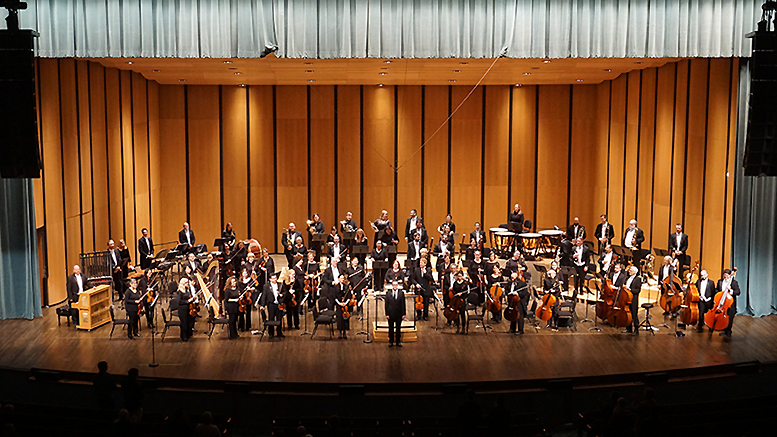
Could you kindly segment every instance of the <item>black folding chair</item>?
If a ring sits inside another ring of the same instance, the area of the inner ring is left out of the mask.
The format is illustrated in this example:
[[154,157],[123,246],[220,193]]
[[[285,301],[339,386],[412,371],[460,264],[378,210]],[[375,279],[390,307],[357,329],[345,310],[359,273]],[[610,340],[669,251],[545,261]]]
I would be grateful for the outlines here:
[[313,338],[317,330],[320,325],[328,325],[330,328],[330,339],[332,339],[334,335],[335,311],[327,309],[325,310],[321,310],[318,315],[315,319],[315,326],[313,331],[311,335],[311,339]]
[[208,337],[210,341],[210,339],[214,330],[216,326],[221,324],[222,328],[230,323],[227,318],[216,318],[212,307],[208,304],[208,324],[210,328],[208,332]]
[[[283,321],[283,317],[281,314],[280,320],[274,321],[276,320],[267,320],[267,315],[264,309],[260,311],[263,327],[259,341],[261,342],[267,331],[268,327],[281,328]],[[315,334],[315,328],[313,332]]]
[[161,308],[161,312],[164,324],[164,327],[161,338],[163,342],[167,331],[170,327],[176,327],[176,326],[182,329],[182,324],[180,320],[167,320],[167,316],[164,310],[164,308]]
[[110,314],[112,325],[111,331],[109,336],[109,340],[112,339],[112,335],[116,326],[120,325],[124,327],[129,327],[130,323],[130,319],[116,319],[114,314],[115,309],[114,305],[110,305]]

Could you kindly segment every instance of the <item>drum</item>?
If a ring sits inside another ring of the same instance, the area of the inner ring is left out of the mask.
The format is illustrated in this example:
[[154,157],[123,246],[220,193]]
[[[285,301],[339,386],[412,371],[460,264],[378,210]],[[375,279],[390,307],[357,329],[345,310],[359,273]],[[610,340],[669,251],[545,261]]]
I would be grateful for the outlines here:
[[542,253],[547,254],[554,254],[556,249],[560,244],[562,234],[563,236],[563,231],[554,229],[548,230],[541,230],[537,232],[543,237],[541,244]]
[[514,243],[514,239],[516,234],[514,232],[504,231],[503,229],[493,234],[493,240],[495,249],[499,251],[502,254],[506,253],[512,247]]
[[494,228],[489,228],[489,239],[491,242],[491,247],[497,249],[498,249],[495,240],[495,234],[499,232],[502,232],[507,231],[503,228],[496,227]]
[[542,235],[538,233],[522,233],[518,235],[522,240],[523,247],[527,250],[536,250],[539,248],[540,240],[542,237]]

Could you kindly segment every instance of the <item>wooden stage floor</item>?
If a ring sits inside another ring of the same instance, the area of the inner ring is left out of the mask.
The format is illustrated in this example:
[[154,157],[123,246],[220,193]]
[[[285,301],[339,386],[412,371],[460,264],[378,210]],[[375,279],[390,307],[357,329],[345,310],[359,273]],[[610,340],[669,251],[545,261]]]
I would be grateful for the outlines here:
[[[468,336],[455,335],[453,327],[435,332],[433,314],[428,322],[419,322],[418,342],[405,344],[403,348],[388,348],[386,343],[363,344],[364,335],[354,335],[362,325],[358,318],[352,318],[352,331],[347,340],[329,339],[327,333],[319,331],[314,339],[299,336],[299,331],[289,330],[282,341],[259,341],[259,336],[243,333],[241,338],[228,342],[225,330],[218,328],[210,342],[205,334],[206,323],[198,320],[194,339],[186,343],[179,341],[177,328],[172,329],[164,343],[156,339],[156,356],[159,367],[151,368],[151,336],[143,321],[142,338],[130,342],[123,331],[117,331],[109,341],[110,324],[89,332],[57,325],[54,308],[49,308],[36,320],[0,320],[0,367],[22,369],[37,368],[94,373],[97,361],[108,360],[112,373],[124,373],[128,368],[139,367],[141,376],[236,381],[344,383],[466,382],[579,377],[681,369],[752,361],[777,362],[777,316],[758,318],[737,316],[732,339],[688,330],[684,338],[677,338],[670,329],[662,329],[653,336],[643,330],[637,337],[620,333],[620,329],[599,325],[603,332],[587,331],[593,323],[578,323],[578,332],[535,330],[528,323],[525,335],[519,337],[505,332],[509,326],[503,321],[486,335],[472,325]],[[578,305],[580,320],[584,315],[582,305]],[[662,322],[660,312],[653,320]],[[162,324],[161,315],[157,314],[158,324]]]

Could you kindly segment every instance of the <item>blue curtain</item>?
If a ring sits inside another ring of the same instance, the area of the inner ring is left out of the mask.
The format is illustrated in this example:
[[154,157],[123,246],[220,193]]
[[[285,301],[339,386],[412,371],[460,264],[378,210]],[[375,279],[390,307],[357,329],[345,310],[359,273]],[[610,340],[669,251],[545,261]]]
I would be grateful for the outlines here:
[[777,313],[777,282],[774,277],[777,272],[777,209],[775,205],[777,198],[777,177],[752,177],[744,176],[743,167],[744,148],[748,114],[748,105],[750,90],[750,64],[747,59],[742,59],[740,65],[740,82],[736,171],[735,178],[733,239],[733,266],[738,267],[737,276],[742,292],[737,304],[739,313],[761,316]]
[[35,225],[35,211],[33,193],[33,184],[31,179],[0,179],[0,250],[0,319],[17,318],[31,319],[42,315],[40,293],[39,270],[37,251],[37,241]]

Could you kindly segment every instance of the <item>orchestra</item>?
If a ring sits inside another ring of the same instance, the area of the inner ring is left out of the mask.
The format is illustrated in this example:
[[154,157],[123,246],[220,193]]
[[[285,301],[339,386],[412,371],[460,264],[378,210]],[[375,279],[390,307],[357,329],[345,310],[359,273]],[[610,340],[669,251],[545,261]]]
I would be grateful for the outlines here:
[[[446,313],[447,327],[455,326],[458,334],[466,334],[469,315],[490,312],[490,321],[497,324],[505,317],[510,323],[507,333],[524,334],[525,321],[532,320],[535,329],[559,330],[559,305],[563,302],[586,302],[591,280],[601,289],[595,305],[609,306],[599,318],[612,326],[625,328],[623,332],[638,336],[640,325],[640,292],[653,276],[642,271],[653,263],[642,248],[646,234],[631,219],[618,247],[613,241],[616,232],[603,213],[593,235],[600,248],[597,261],[592,261],[594,242],[586,242],[586,229],[578,217],[556,234],[562,239],[544,242],[551,248],[547,265],[519,244],[510,244],[507,260],[499,257],[506,252],[488,247],[488,238],[477,221],[469,235],[469,248],[456,248],[453,240],[456,228],[449,213],[439,227],[440,241],[427,248],[430,238],[415,208],[406,221],[405,236],[408,243],[404,268],[396,256],[397,237],[386,210],[370,225],[375,232],[371,253],[352,254],[352,247],[371,247],[367,237],[349,211],[338,227],[332,226],[324,244],[312,236],[324,233],[325,226],[317,213],[307,223],[309,247],[292,221],[282,231],[279,245],[288,265],[279,273],[268,248],[253,240],[238,240],[229,221],[221,232],[222,251],[200,254],[188,221],[178,233],[178,268],[158,268],[161,262],[154,259],[155,247],[147,228],[142,228],[137,244],[140,271],[132,266],[128,248],[122,239],[117,248],[110,239],[105,255],[115,288],[129,320],[128,338],[138,338],[139,319],[145,314],[148,327],[154,329],[155,300],[170,279],[178,276],[177,290],[169,297],[171,311],[176,311],[181,322],[180,339],[190,341],[201,304],[214,305],[219,316],[228,318],[228,339],[238,339],[240,332],[253,332],[252,311],[259,308],[263,321],[282,322],[268,329],[270,338],[284,338],[282,324],[296,330],[310,309],[316,318],[320,310],[331,310],[341,339],[348,339],[351,313],[366,317],[364,305],[374,293],[410,290],[415,309],[414,322],[428,322],[430,311]],[[698,294],[698,317],[686,322],[701,333],[706,326],[730,338],[736,309],[735,298],[741,293],[733,271],[726,269],[718,283],[709,278],[707,269],[685,277],[681,266],[689,264],[687,235],[679,222],[669,237],[667,254],[656,272],[661,297],[670,289],[676,305],[664,314],[679,318],[679,300],[689,296],[691,285]],[[68,301],[76,303],[88,280],[75,268],[68,280]],[[508,215],[509,228],[522,229],[525,219],[518,203]],[[403,300],[398,298],[389,305],[398,319],[406,316],[395,307]],[[326,248],[326,268],[319,262],[318,251]],[[705,317],[714,315],[719,320],[710,326]],[[532,279],[532,271],[541,273],[536,286]],[[538,326],[534,313],[548,323]],[[570,291],[568,275],[574,275],[574,286]],[[400,331],[391,336],[400,346]],[[348,239],[344,245],[340,232]],[[610,317],[617,312],[621,320]]]

